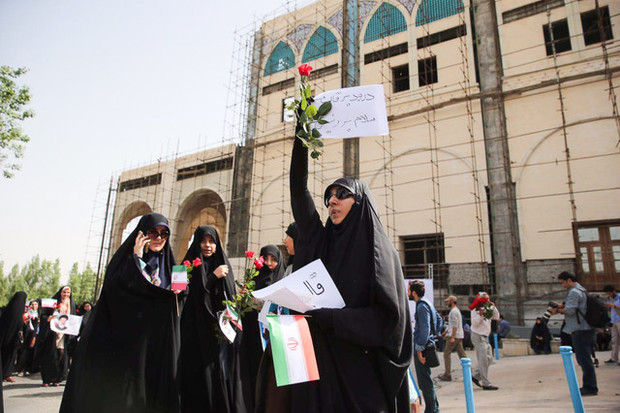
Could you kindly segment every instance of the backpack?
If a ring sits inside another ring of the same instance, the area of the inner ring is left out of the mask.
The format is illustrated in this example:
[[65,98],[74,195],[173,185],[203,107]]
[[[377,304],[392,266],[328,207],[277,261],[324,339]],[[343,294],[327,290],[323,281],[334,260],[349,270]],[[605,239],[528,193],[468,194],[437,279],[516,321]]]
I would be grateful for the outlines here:
[[602,328],[606,327],[610,320],[607,307],[606,306],[599,297],[593,294],[589,294],[584,289],[583,291],[586,296],[586,312],[584,316],[578,309],[577,312],[577,320],[580,325],[579,314],[583,317],[590,326],[594,328]]
[[429,308],[431,315],[431,335],[435,337],[443,331],[444,325],[444,320],[434,307],[428,303],[424,301],[420,300],[419,302],[425,304]]

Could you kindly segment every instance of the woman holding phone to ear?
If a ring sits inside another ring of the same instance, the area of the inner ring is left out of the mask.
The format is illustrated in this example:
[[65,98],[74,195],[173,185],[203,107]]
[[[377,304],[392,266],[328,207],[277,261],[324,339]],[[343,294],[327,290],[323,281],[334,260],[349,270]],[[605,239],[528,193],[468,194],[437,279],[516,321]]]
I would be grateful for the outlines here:
[[65,413],[83,412],[178,413],[180,409],[179,390],[177,375],[177,365],[180,343],[179,317],[177,311],[177,298],[182,302],[186,292],[170,291],[172,267],[176,262],[169,242],[170,232],[168,221],[162,214],[150,213],[141,218],[136,229],[131,233],[114,255],[108,265],[101,295],[82,334],[64,394],[60,412]]

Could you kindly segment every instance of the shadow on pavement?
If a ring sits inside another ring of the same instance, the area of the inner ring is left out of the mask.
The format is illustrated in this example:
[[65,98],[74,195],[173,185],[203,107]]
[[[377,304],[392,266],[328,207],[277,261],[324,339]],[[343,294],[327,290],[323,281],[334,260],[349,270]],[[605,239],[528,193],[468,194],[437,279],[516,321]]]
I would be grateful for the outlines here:
[[51,392],[31,393],[22,395],[9,396],[7,397],[5,394],[5,398],[26,398],[38,397],[42,398],[47,397],[58,397],[62,396],[64,390],[63,390]]

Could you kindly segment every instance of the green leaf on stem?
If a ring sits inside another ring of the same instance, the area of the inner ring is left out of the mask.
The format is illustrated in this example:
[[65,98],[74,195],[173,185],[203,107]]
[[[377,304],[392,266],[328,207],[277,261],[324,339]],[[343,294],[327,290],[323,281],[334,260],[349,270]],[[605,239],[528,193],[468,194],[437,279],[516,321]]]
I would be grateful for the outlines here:
[[302,98],[300,106],[303,112],[304,111],[305,111],[308,105],[307,100],[305,96],[306,95],[302,95]]
[[316,129],[312,129],[312,137],[315,138],[319,138],[321,137],[321,133]]
[[329,123],[327,120],[323,119],[318,119],[318,123],[322,125]]
[[317,115],[318,110],[316,106],[314,105],[310,105],[306,108],[305,113],[308,118],[312,119],[313,118]]
[[329,113],[331,111],[332,107],[332,103],[330,101],[326,101],[328,102],[325,102],[319,107],[317,115],[320,117],[322,117]]

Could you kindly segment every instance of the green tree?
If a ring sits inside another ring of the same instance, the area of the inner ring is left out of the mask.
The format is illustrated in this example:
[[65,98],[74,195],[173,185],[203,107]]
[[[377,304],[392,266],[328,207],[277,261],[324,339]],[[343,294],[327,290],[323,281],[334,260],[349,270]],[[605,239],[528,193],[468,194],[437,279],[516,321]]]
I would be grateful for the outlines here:
[[5,276],[4,271],[4,262],[0,260],[0,306],[4,304],[5,303],[7,303],[10,297],[8,297],[9,291],[9,284],[8,280]]
[[25,291],[28,295],[29,299],[50,297],[58,291],[61,272],[60,267],[60,263],[58,259],[53,262],[48,260],[42,260],[38,255],[34,257],[20,269],[18,265],[14,266],[8,276],[9,288],[9,299],[16,291]]
[[92,301],[93,297],[93,291],[95,280],[95,274],[89,263],[81,273],[77,263],[74,263],[70,271],[69,284],[71,286],[73,298],[77,306],[87,300]]
[[21,169],[21,165],[15,162],[16,160],[23,157],[24,151],[24,144],[29,141],[29,137],[21,130],[21,122],[26,119],[35,116],[32,110],[23,108],[30,102],[30,92],[28,86],[18,86],[15,80],[27,72],[27,68],[20,68],[14,69],[8,66],[0,66],[0,167],[5,178],[10,178],[14,176],[13,171]]

